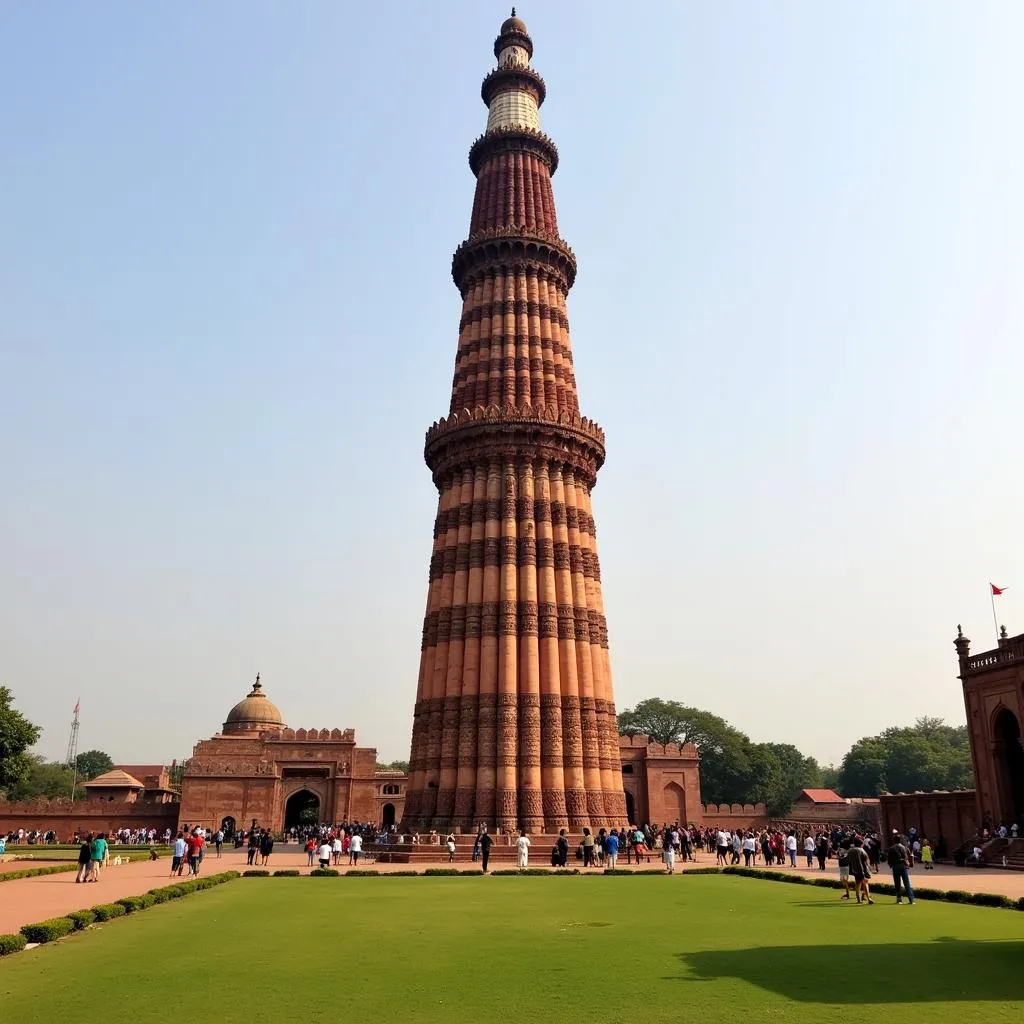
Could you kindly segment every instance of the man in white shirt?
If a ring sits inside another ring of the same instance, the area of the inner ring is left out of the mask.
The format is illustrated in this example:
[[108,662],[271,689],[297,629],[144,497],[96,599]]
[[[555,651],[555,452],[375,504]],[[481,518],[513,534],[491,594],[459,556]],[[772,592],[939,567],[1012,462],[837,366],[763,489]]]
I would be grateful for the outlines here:
[[325,839],[324,839],[318,850],[318,856],[321,869],[329,867],[331,858],[332,850],[331,844]]
[[796,867],[797,845],[797,839],[795,833],[790,833],[786,839],[786,847],[791,867]]
[[181,875],[186,849],[186,844],[182,833],[179,832],[173,846],[172,863],[170,876]]
[[528,836],[524,830],[517,839],[517,866],[521,869],[528,867],[528,860],[529,850],[531,843]]
[[358,832],[354,832],[351,837],[349,846],[350,860],[350,865],[358,865],[358,859],[362,852],[362,837]]

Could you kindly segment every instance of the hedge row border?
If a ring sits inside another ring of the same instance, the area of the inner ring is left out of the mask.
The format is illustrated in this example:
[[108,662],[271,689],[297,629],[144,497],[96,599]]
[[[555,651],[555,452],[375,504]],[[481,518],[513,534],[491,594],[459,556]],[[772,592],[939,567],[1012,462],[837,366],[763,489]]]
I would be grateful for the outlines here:
[[26,878],[77,871],[79,866],[76,862],[49,866],[45,867],[20,869],[13,871],[0,873],[0,883]]
[[[1011,910],[1024,911],[1024,897],[1016,899],[1004,895],[989,893],[974,893],[964,890],[953,889],[947,890],[915,886],[913,890],[915,899],[930,900]],[[783,872],[732,866],[720,869],[723,874],[791,884],[801,884],[823,888],[842,889],[844,884],[839,879],[823,877],[807,877],[801,874],[788,874]],[[871,892],[886,895],[896,895],[894,884],[870,881]]]
[[25,949],[28,943],[41,944],[55,941],[77,931],[83,931],[94,923],[104,922],[138,912],[159,904],[220,885],[240,877],[238,871],[228,871],[162,887],[138,895],[123,897],[111,903],[97,905],[91,908],[72,911],[66,915],[24,925],[18,934],[0,935],[0,957]]

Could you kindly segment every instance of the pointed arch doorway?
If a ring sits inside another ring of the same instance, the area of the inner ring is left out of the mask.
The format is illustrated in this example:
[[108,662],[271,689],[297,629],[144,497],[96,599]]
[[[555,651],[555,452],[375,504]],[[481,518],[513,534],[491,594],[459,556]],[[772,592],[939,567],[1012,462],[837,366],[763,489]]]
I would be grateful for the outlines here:
[[320,824],[320,798],[314,793],[306,789],[302,789],[291,795],[286,802],[285,808],[284,829]]

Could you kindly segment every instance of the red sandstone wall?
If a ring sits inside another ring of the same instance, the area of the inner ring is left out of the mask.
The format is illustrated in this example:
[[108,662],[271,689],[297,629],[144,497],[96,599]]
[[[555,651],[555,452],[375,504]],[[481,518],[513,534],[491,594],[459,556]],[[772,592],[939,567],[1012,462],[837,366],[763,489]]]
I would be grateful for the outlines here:
[[98,832],[109,832],[123,827],[134,828],[155,828],[161,833],[166,827],[177,828],[179,804],[120,803],[105,801],[43,801],[16,802],[0,801],[0,831],[6,832],[23,828],[27,831],[35,829],[46,831],[53,829],[62,841],[70,838],[76,829]]
[[962,791],[901,794],[885,794],[880,799],[883,834],[888,834],[894,828],[905,834],[912,825],[934,841],[940,834],[945,836],[950,854],[958,846],[978,833],[976,794],[973,790]]

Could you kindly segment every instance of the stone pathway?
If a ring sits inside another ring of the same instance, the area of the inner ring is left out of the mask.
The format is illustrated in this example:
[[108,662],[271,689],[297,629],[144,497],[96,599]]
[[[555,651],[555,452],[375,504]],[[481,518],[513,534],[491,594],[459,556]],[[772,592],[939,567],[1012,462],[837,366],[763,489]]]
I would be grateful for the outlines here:
[[[25,924],[57,916],[169,884],[170,857],[162,857],[157,861],[144,861],[126,865],[107,867],[99,883],[76,884],[72,872],[0,883],[0,934],[16,932]],[[928,872],[917,866],[912,872],[912,885],[995,893],[1016,898],[1024,897],[1024,872],[939,866]],[[294,846],[278,846],[271,857],[267,870],[298,869],[305,875],[309,870],[305,853]],[[225,850],[221,860],[209,853],[203,863],[203,874],[212,874],[225,870],[246,871],[246,851]],[[480,867],[466,858],[450,866],[440,850],[436,866],[466,870]],[[825,873],[800,867],[794,870],[809,877],[839,877],[835,864],[831,862]],[[386,872],[411,870],[409,865],[368,864],[359,866]],[[713,867],[713,857],[703,856],[693,867]],[[883,868],[874,880],[891,883],[891,875]],[[534,866],[547,866],[541,858],[534,858]],[[650,865],[644,864],[645,868],[659,866],[653,855]],[[508,869],[507,862],[494,867]],[[338,870],[348,870],[344,863]],[[620,861],[620,868],[629,868]],[[779,868],[787,872],[795,869]]]

